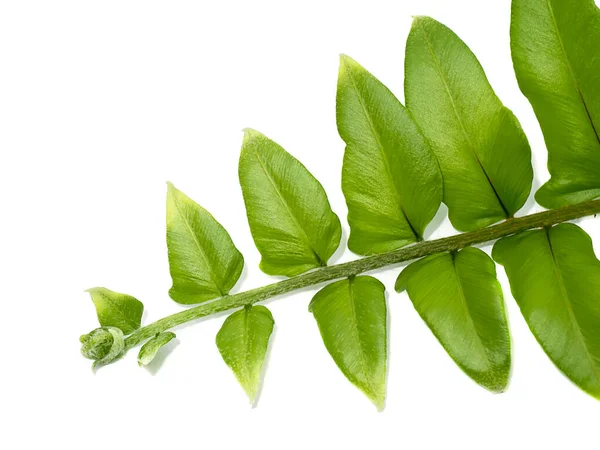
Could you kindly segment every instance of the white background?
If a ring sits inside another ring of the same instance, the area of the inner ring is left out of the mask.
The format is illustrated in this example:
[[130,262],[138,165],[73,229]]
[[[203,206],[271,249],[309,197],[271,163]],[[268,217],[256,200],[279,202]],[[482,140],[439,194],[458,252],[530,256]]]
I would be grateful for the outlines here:
[[[513,334],[513,376],[508,392],[494,396],[476,385],[454,365],[413,309],[406,295],[392,292],[398,268],[378,274],[388,287],[390,355],[387,406],[382,414],[342,376],[322,345],[314,318],[306,311],[314,289],[268,301],[276,321],[262,395],[253,409],[216,349],[214,339],[225,315],[180,328],[164,359],[148,369],[137,368],[134,350],[123,360],[92,375],[89,361],[80,357],[78,336],[96,327],[94,307],[84,289],[99,285],[136,296],[146,304],[145,324],[182,309],[167,296],[170,283],[166,253],[164,215],[167,179],[209,210],[226,227],[248,263],[236,291],[274,282],[258,270],[259,255],[250,237],[237,178],[237,163],[243,127],[256,127],[301,160],[323,184],[347,234],[346,208],[340,188],[340,170],[344,146],[336,132],[334,102],[339,53],[353,56],[403,99],[403,48],[413,15],[431,15],[454,29],[477,54],[501,100],[517,114],[532,143],[536,176],[534,190],[547,178],[545,145],[531,108],[518,89],[511,64],[508,33],[510,10],[508,0],[301,1],[101,1],[7,1],[0,5],[0,228],[1,420],[0,445],[3,449],[324,448],[490,449],[511,448],[597,448],[600,405],[565,379],[539,348],[512,299],[503,270],[499,268]],[[600,222],[579,221],[600,246]],[[455,233],[446,221],[429,235],[437,237]],[[336,254],[337,262],[356,258],[347,250]],[[530,200],[520,215],[540,210]]]

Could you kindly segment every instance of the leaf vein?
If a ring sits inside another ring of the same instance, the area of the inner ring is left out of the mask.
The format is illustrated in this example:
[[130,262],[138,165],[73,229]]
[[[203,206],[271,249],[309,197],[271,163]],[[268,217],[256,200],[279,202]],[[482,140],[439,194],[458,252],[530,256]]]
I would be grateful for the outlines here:
[[563,55],[575,88],[582,102],[585,111],[597,141],[600,145],[600,135],[594,123],[583,94],[567,53],[558,24],[552,5],[550,0],[546,0],[546,1],[550,14]]
[[460,115],[452,94],[451,93],[438,58],[433,49],[429,40],[427,33],[423,27],[422,29],[426,44],[437,69],[446,93],[448,97],[457,121],[460,126],[461,131],[472,154],[476,162],[479,166],[487,180],[489,185],[498,201],[499,205],[508,219],[511,216],[503,202],[490,177],[480,159],[477,153],[469,135],[466,130],[464,123]]
[[277,186],[270,173],[260,156],[257,150],[252,150],[258,162],[282,204],[299,231],[301,237],[312,252],[317,262],[321,266],[326,265],[314,247],[304,229],[291,209]]
[[178,213],[189,232],[201,255],[213,283],[221,297],[226,295],[221,288],[220,284],[217,281],[216,272],[215,274],[214,269],[209,262],[208,258],[203,249],[185,215],[183,214],[178,201],[175,194],[173,197],[173,203],[174,203]]
[[462,283],[457,271],[455,258],[455,254],[451,252],[450,255],[452,263],[452,270],[457,283],[459,294],[462,301],[461,303],[466,311],[469,323],[473,328],[477,337],[477,341],[479,349],[485,357],[486,364],[489,369],[492,365],[481,335],[477,326],[476,326],[472,316],[470,308],[463,289]]
[[116,310],[120,313],[122,319],[127,323],[134,329],[140,328],[138,324],[127,316],[126,311],[123,307],[123,305],[119,302],[114,301],[113,299],[106,295],[102,292],[98,292],[99,295]]
[[348,290],[350,309],[353,322],[353,326],[351,327],[352,333],[358,344],[360,357],[359,358],[362,373],[373,396],[377,396],[377,392],[374,387],[371,377],[367,368],[367,363],[365,359],[365,353],[367,352],[363,345],[358,327],[358,318],[354,302],[355,298],[352,287],[354,280],[348,277]]
[[412,225],[404,208],[401,195],[394,181],[394,179],[388,158],[383,145],[372,121],[369,113],[357,86],[350,69],[347,72],[353,88],[356,93],[357,98],[363,112],[363,114],[376,141],[383,158],[382,157],[386,172],[391,183],[394,188],[393,190],[396,201],[397,204],[403,217],[417,241],[423,240],[422,238]]
[[595,365],[593,356],[590,352],[585,338],[581,330],[577,317],[574,313],[564,281],[560,272],[558,262],[556,258],[550,237],[548,228],[544,228],[545,233],[552,258],[554,273],[564,298],[567,311],[572,322],[578,339],[585,350],[585,354],[589,362],[593,372],[597,380],[600,381],[600,371]]

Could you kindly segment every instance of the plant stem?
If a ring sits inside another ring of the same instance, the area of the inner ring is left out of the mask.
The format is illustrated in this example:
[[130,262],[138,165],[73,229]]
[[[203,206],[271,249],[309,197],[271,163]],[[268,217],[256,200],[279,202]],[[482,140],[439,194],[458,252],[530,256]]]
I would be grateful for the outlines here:
[[511,218],[499,224],[475,231],[435,240],[419,242],[415,244],[385,253],[366,257],[353,261],[316,269],[310,272],[262,287],[219,298],[171,315],[139,329],[125,339],[125,350],[130,349],[161,332],[190,321],[227,310],[241,307],[306,287],[332,280],[340,279],[438,253],[458,250],[476,244],[487,242],[530,229],[547,227],[563,222],[600,213],[600,199],[518,218]]

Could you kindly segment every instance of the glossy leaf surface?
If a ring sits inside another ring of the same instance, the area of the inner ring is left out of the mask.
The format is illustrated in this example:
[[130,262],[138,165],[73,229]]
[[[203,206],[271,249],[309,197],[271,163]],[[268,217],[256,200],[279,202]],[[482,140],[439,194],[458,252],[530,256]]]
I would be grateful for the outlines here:
[[496,276],[495,264],[487,254],[477,248],[467,248],[454,254],[444,253],[430,256],[409,265],[399,276],[396,285],[397,292],[406,289],[415,308],[451,357],[465,373],[480,385],[493,392],[503,392],[508,382],[511,362],[510,347],[510,337],[504,307],[502,291]]
[[425,228],[437,212],[442,198],[442,183],[438,165],[428,144],[409,113],[389,90],[377,79],[351,58],[341,56],[337,92],[336,112],[338,132],[346,144],[342,173],[342,187],[348,207],[348,219],[350,226],[349,248],[356,253],[364,255],[379,253],[395,249],[422,239]]
[[226,230],[217,222],[211,214],[168,182],[167,205],[167,241],[169,264],[173,285],[169,292],[170,297],[178,303],[187,304],[199,303],[226,295],[236,283],[242,272],[244,261],[242,256],[235,246]]
[[384,406],[387,357],[387,336],[385,286],[374,277],[360,276],[329,284],[316,294],[310,304],[309,308],[316,320],[326,348],[344,375],[356,386],[381,410]]
[[142,303],[132,296],[112,291],[102,287],[98,287],[87,290],[88,291],[95,306],[99,322],[102,327],[114,327],[119,329],[126,335],[131,333],[140,328],[144,307]]
[[216,337],[216,343],[220,353],[227,365],[231,368],[239,382],[247,394],[252,403],[255,399],[259,387],[261,371],[274,325],[274,321],[271,313],[265,306],[259,305],[257,306],[248,306],[230,315],[223,324]]
[[536,201],[548,208],[555,208],[600,197],[600,11],[593,0],[513,0],[511,32],[511,43],[513,62],[520,88],[532,105],[542,129],[548,151],[548,167],[552,178],[536,193]]
[[260,267],[266,274],[294,276],[325,264],[339,246],[341,235],[341,227],[339,219],[332,211],[323,187],[302,164],[280,146],[257,131],[247,129],[245,133],[239,164],[239,177],[252,236],[257,247],[262,256]]
[[177,336],[172,332],[166,331],[168,332],[162,332],[158,334],[153,338],[147,341],[141,348],[138,354],[137,360],[139,366],[148,365],[155,357],[160,349]]
[[580,228],[572,224],[562,224],[547,230],[528,231],[498,241],[494,246],[493,258],[504,266],[510,282],[512,292],[531,330],[549,357],[564,374],[585,391],[600,399],[600,263],[595,256],[590,237]]
[[439,161],[444,179],[444,201],[448,206],[450,219],[454,227],[461,231],[472,231],[513,216],[524,204],[530,192],[533,177],[530,146],[514,114],[502,104],[492,89],[477,58],[459,37],[442,24],[428,17],[416,17],[406,45],[405,78],[406,105],[423,131]]

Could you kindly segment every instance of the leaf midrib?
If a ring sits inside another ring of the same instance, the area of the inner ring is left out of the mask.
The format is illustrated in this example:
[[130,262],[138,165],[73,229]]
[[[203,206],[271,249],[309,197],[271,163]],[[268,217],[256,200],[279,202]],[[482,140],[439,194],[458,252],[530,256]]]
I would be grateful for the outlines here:
[[475,324],[470,310],[469,304],[466,298],[460,278],[457,271],[456,263],[455,259],[457,255],[451,253],[450,256],[452,264],[452,270],[457,284],[460,297],[462,301],[461,303],[465,310],[470,324],[473,328],[478,339],[477,341],[479,345],[481,351],[485,358],[486,364],[489,370],[493,365],[488,354],[486,347],[484,344],[478,328]]
[[176,193],[172,194],[173,203],[174,203],[178,213],[189,232],[201,255],[214,286],[215,286],[220,296],[224,296],[226,295],[217,281],[215,273],[212,266],[209,262],[208,258],[203,249],[186,217],[182,212],[178,201]]
[[546,0],[546,1],[551,17],[561,49],[575,88],[580,98],[597,141],[600,147],[600,135],[593,121],[583,94],[567,53],[566,50],[554,11],[550,0]]
[[445,91],[448,97],[457,121],[459,124],[463,135],[466,141],[467,145],[473,156],[476,162],[482,171],[498,202],[504,213],[506,218],[512,217],[511,216],[503,202],[484,166],[483,165],[467,132],[465,126],[459,113],[452,94],[451,93],[439,61],[431,45],[426,31],[424,27],[421,27],[424,37],[424,39],[437,69],[441,80],[444,86]]
[[585,351],[586,356],[597,381],[600,382],[600,369],[596,367],[593,357],[590,353],[587,344],[587,342],[582,332],[576,315],[573,310],[566,287],[558,266],[558,262],[556,258],[550,237],[548,228],[545,228],[544,230],[552,258],[554,273],[564,298],[567,311],[576,331],[577,336]]
[[375,130],[375,127],[372,121],[369,113],[354,79],[351,69],[347,69],[346,72],[354,90],[357,98],[370,129],[376,141],[383,158],[385,168],[388,178],[391,182],[396,199],[397,204],[403,217],[417,241],[420,241],[422,238],[412,225],[404,208],[401,195],[394,180],[387,154],[381,141],[379,135]]
[[378,398],[378,391],[374,388],[372,379],[369,373],[368,366],[365,358],[366,350],[363,345],[358,328],[358,324],[359,322],[354,303],[355,299],[352,286],[355,281],[348,277],[348,291],[350,310],[353,322],[353,326],[351,327],[353,338],[357,341],[359,348],[361,371],[373,396]]
[[251,382],[250,377],[250,347],[251,341],[249,338],[249,316],[250,312],[249,308],[244,308],[244,335],[243,339],[244,353],[244,376],[247,383]]
[[139,328],[139,324],[137,322],[133,322],[132,319],[128,318],[124,308],[123,308],[121,303],[113,301],[113,299],[106,295],[101,291],[96,291],[100,296],[116,310],[117,310],[126,323],[128,324],[135,330]]
[[299,231],[300,236],[311,251],[312,251],[317,263],[321,266],[326,265],[326,262],[322,259],[313,245],[304,229],[289,206],[271,175],[257,150],[252,150],[258,162],[278,197],[288,214],[293,221]]

